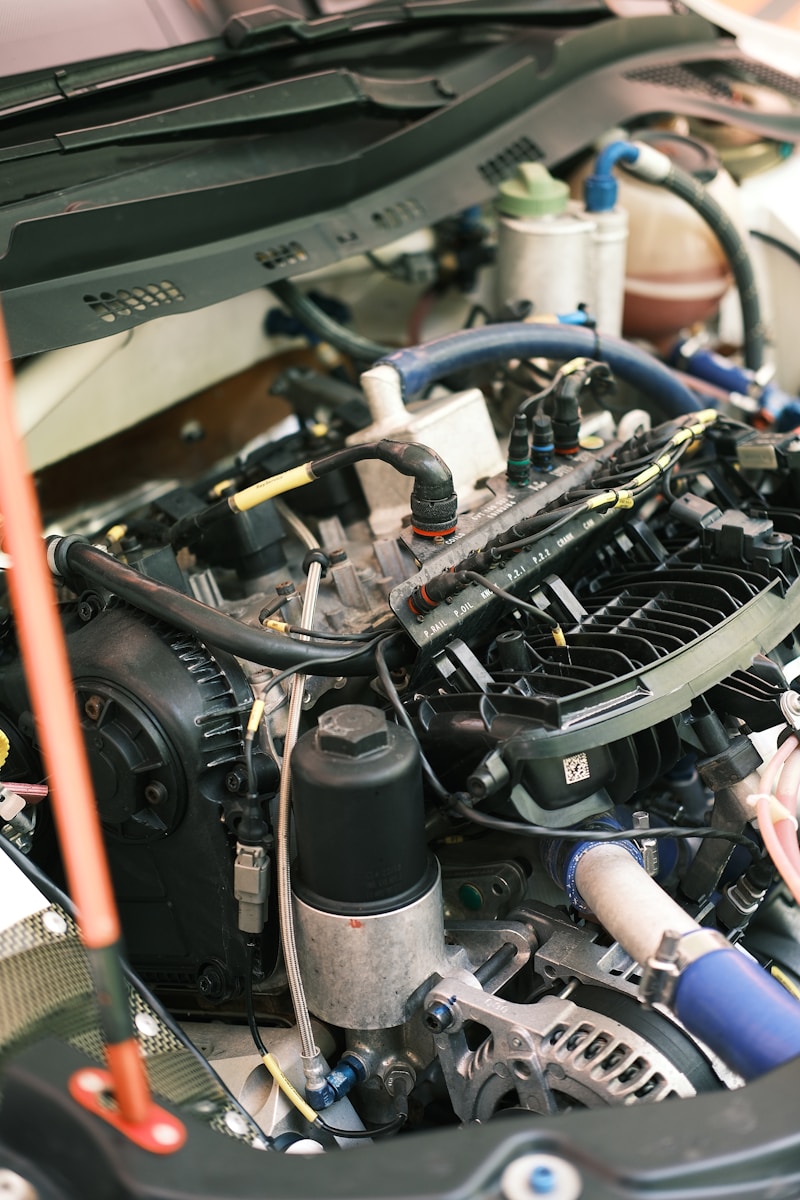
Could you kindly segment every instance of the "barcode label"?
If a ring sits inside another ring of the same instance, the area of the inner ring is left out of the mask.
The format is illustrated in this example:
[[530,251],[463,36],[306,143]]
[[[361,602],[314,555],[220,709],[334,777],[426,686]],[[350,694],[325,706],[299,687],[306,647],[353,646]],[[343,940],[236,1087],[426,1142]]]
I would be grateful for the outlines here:
[[588,757],[584,752],[578,754],[566,757],[563,761],[564,772],[567,784],[573,784],[590,778],[590,771]]

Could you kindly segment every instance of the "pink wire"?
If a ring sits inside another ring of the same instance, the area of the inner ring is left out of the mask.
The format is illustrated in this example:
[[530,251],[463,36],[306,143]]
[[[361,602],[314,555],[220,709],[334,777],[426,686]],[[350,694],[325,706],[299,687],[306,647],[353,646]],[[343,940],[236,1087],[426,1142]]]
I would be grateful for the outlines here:
[[[776,798],[792,816],[796,817],[798,800],[798,788],[800,788],[800,749],[794,749],[785,763],[775,789]],[[800,873],[800,852],[796,827],[790,821],[778,820],[775,824],[777,836],[799,875]]]
[[797,816],[798,791],[800,787],[800,749],[795,748],[786,761],[781,772],[780,777],[775,788],[776,797],[793,816]]
[[800,744],[796,735],[791,735],[775,752],[766,765],[761,778],[761,790],[768,795],[772,792],[777,773],[792,753]]
[[797,830],[791,821],[779,819],[773,823],[778,838],[788,857],[800,875],[800,849],[798,845],[798,839]]
[[785,826],[791,835],[796,851],[797,847],[796,833],[791,821],[778,821],[777,826],[773,823],[770,808],[770,800],[767,794],[762,794],[757,801],[757,813],[759,829],[766,848],[775,866],[796,902],[800,906],[800,866],[796,865],[789,853],[784,847],[785,834],[779,837],[778,828]]
[[[776,868],[797,903],[800,904],[800,848],[798,844],[797,831],[791,819],[781,819],[773,823],[770,798],[775,787],[776,798],[792,816],[796,816],[798,789],[800,785],[800,740],[792,734],[775,752],[767,763],[761,778],[761,794],[757,801],[758,826],[766,849]],[[780,772],[777,787],[775,782]]]

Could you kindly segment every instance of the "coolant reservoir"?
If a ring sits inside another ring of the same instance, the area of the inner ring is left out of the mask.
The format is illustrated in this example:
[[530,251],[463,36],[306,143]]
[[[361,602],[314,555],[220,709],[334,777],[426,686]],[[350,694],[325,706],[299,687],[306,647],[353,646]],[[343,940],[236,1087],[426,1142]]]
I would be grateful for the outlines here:
[[[658,344],[673,339],[683,329],[713,316],[732,281],[722,248],[706,223],[686,202],[658,185],[646,183],[618,168],[618,204],[629,213],[629,226],[623,328],[625,336],[646,338]],[[711,148],[697,140],[668,132],[655,131],[636,135],[636,141],[646,141],[700,180],[736,224],[741,227],[739,197],[736,185]],[[589,163],[570,180],[573,194],[579,194],[584,178],[592,171]]]
[[534,315],[571,313],[582,303],[592,303],[590,268],[594,223],[580,216],[579,207],[569,202],[569,185],[552,177],[541,163],[522,163],[512,178],[501,185],[497,202],[498,222],[498,240],[495,291],[495,313],[499,316],[506,304],[526,299],[534,304]]

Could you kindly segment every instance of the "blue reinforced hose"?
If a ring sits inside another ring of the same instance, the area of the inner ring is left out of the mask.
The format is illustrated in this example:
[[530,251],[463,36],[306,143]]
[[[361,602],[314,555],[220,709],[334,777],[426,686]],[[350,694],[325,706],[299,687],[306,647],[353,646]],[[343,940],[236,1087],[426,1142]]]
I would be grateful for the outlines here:
[[408,400],[444,376],[477,366],[539,356],[565,361],[579,355],[606,362],[618,377],[640,390],[670,419],[701,410],[702,406],[685,385],[659,360],[625,341],[574,326],[510,323],[498,323],[449,335],[417,347],[402,349],[380,359],[378,363],[391,365],[398,373],[404,398]]
[[673,1005],[677,1018],[728,1065],[747,1080],[757,1077],[800,1055],[800,1004],[757,963],[732,947],[711,951],[686,966],[678,979]]

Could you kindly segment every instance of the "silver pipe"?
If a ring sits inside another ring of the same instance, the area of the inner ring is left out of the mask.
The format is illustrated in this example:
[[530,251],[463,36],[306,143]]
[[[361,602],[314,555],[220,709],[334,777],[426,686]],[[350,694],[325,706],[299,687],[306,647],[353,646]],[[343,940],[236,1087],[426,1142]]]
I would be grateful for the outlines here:
[[695,931],[701,927],[654,881],[625,849],[611,844],[597,844],[582,856],[575,869],[575,885],[586,906],[636,963],[644,965],[656,954],[664,933],[669,930],[681,935]]
[[[320,549],[320,544],[311,530],[288,506],[281,498],[274,498],[273,504],[282,522],[308,550]],[[310,627],[304,625],[304,629]]]
[[[277,840],[278,904],[282,945],[291,998],[301,1042],[304,1067],[307,1077],[318,1078],[320,1053],[316,1045],[307,1005],[297,949],[292,899],[290,853],[291,795],[291,760],[293,748],[297,739],[306,679],[306,674],[298,674],[293,677],[280,777]],[[302,628],[312,628],[321,577],[321,564],[313,561],[309,567],[302,612]]]

